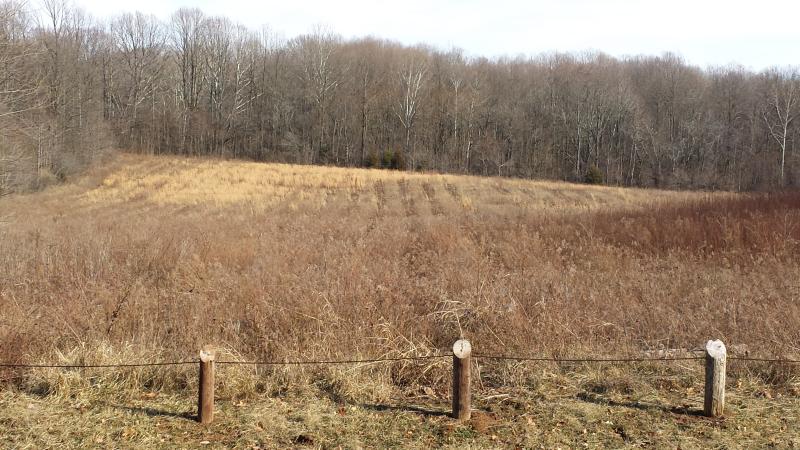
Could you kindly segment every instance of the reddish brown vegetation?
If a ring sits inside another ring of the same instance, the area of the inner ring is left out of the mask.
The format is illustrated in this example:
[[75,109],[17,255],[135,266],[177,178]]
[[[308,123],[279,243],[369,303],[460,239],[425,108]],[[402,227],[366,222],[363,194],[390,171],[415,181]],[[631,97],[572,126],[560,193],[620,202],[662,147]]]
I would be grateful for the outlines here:
[[800,193],[793,191],[767,194],[743,194],[735,196],[679,201],[630,212],[618,211],[600,215],[590,222],[589,228],[603,240],[622,246],[629,246],[639,250],[663,254],[675,251],[681,251],[713,257],[715,253],[733,253],[744,257],[763,254],[794,259],[800,238]]

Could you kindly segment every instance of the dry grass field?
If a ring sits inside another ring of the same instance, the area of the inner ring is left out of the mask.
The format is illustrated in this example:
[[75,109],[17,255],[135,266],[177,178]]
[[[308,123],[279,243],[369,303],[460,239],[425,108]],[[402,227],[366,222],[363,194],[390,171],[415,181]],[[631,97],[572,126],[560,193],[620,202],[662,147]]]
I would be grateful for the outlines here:
[[[800,358],[800,193],[717,194],[624,189],[510,179],[122,155],[79,180],[34,194],[0,198],[0,361],[27,363],[110,363],[194,359],[202,345],[214,344],[223,360],[307,360],[430,355],[446,351],[460,335],[471,339],[476,353],[552,357],[661,355],[694,350],[713,337],[724,340],[734,355]],[[114,370],[0,369],[0,447],[194,447],[198,446],[279,447],[596,447],[649,446],[674,448],[800,446],[800,367],[730,361],[728,415],[720,421],[697,416],[702,404],[702,366],[695,361],[626,365],[568,364],[476,361],[475,420],[460,425],[439,414],[448,410],[449,360],[346,366],[259,367],[223,366],[218,375],[219,420],[208,429],[191,422],[197,373],[195,365]]]

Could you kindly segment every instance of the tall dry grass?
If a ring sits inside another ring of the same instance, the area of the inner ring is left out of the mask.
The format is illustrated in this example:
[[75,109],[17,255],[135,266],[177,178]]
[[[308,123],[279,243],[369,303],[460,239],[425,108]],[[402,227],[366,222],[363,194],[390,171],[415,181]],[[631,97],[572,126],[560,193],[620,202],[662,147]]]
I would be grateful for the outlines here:
[[[81,184],[1,201],[0,242],[0,360],[15,362],[97,362],[194,358],[203,344],[216,344],[229,359],[302,360],[431,354],[446,350],[459,335],[470,339],[481,354],[560,356],[639,355],[650,349],[692,349],[715,337],[755,355],[800,357],[800,264],[800,194],[792,192],[758,195],[672,193],[466,177],[126,156]],[[433,361],[420,367],[407,362],[371,367],[269,368],[227,367],[221,393],[233,396],[314,384],[342,396],[369,388],[371,397],[419,385],[447,389],[447,361]],[[48,371],[0,371],[3,380],[33,391],[74,395],[87,385],[181,390],[193,388],[194,367],[89,374]],[[772,369],[761,366],[754,374],[776,379]]]

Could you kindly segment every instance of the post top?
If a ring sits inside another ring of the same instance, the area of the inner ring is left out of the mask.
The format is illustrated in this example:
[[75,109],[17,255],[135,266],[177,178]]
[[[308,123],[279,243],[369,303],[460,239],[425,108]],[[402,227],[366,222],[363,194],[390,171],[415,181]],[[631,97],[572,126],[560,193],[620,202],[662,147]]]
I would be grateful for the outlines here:
[[215,351],[212,349],[208,348],[204,348],[204,349],[200,351],[200,360],[203,362],[207,362],[214,361],[215,359]]
[[724,343],[720,340],[709,340],[706,345],[706,353],[713,358],[725,357],[727,352]]
[[454,343],[453,348],[453,353],[457,358],[462,359],[470,356],[471,352],[471,345],[469,341],[465,339],[460,339]]

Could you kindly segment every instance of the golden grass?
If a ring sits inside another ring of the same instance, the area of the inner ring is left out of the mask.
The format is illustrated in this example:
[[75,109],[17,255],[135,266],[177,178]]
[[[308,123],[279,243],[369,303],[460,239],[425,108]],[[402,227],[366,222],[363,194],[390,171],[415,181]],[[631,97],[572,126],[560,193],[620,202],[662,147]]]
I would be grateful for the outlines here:
[[359,169],[281,164],[268,164],[171,157],[147,157],[124,155],[117,163],[117,169],[106,176],[100,185],[81,196],[81,202],[92,205],[104,205],[143,201],[162,206],[202,205],[206,207],[250,206],[255,212],[263,212],[288,201],[298,206],[318,209],[329,201],[355,199],[363,195],[376,202],[375,183],[391,184],[407,182],[411,184],[410,190],[415,200],[428,199],[421,185],[425,184],[447,202],[448,192],[456,205],[466,209],[477,207],[514,207],[526,210],[544,209],[557,211],[594,209],[609,206],[638,205],[659,200],[674,200],[694,198],[700,194],[590,186],[563,183],[466,176],[410,173],[371,169]]
[[431,397],[404,398],[373,401],[344,402],[328,396],[323,389],[311,394],[288,393],[244,399],[225,399],[217,403],[215,422],[206,428],[192,421],[196,405],[191,397],[144,391],[133,397],[121,399],[111,396],[74,398],[43,397],[17,392],[0,392],[0,445],[9,447],[60,448],[112,447],[119,448],[453,448],[638,448],[643,447],[697,449],[712,448],[793,448],[800,445],[800,430],[795,425],[800,407],[797,396],[782,395],[746,380],[729,388],[727,418],[714,421],[697,415],[697,404],[702,402],[702,387],[692,367],[683,368],[680,373],[607,369],[572,372],[545,372],[542,376],[532,377],[525,389],[507,388],[476,393],[472,421],[460,425],[445,415],[449,408],[446,401]]

